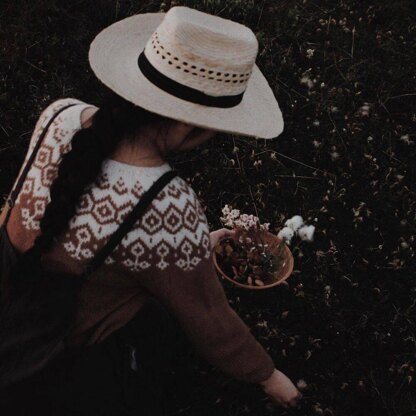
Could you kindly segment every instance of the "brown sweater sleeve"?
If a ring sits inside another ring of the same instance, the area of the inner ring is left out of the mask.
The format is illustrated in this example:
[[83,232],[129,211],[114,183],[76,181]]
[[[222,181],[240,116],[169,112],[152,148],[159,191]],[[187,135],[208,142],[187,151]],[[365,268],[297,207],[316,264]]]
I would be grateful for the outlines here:
[[172,311],[187,334],[191,342],[200,354],[212,364],[234,378],[247,382],[258,383],[268,378],[274,370],[274,364],[271,358],[251,334],[248,328],[229,305],[222,286],[218,278],[211,258],[205,258],[192,270],[184,271],[177,269],[172,269],[167,272],[156,271],[141,279],[149,291]]

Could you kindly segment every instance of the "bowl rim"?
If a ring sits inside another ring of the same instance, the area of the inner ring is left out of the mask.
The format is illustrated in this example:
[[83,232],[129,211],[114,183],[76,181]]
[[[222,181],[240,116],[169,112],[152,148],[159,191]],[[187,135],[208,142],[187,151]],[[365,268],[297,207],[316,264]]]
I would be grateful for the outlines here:
[[[282,278],[270,284],[262,286],[250,285],[245,284],[238,282],[226,275],[220,267],[217,261],[217,254],[215,248],[221,241],[225,239],[231,238],[227,236],[220,239],[217,244],[212,251],[212,259],[214,263],[216,270],[220,273],[222,277],[231,282],[237,286],[247,289],[256,290],[261,290],[266,289],[277,286],[281,284],[287,280],[293,273],[294,261],[293,255],[291,251],[287,245],[285,247],[285,252],[287,255],[289,264],[288,271]],[[279,243],[283,240],[273,233],[267,232],[274,236]]]

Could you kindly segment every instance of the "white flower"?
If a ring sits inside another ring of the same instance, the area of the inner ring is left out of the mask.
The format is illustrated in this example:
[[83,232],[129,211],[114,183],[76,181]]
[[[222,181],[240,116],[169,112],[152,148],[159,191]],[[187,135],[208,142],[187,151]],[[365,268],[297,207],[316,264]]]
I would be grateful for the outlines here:
[[225,205],[223,209],[222,208],[223,217],[220,217],[220,219],[226,227],[234,227],[234,223],[235,219],[239,217],[240,213],[240,211],[236,209],[231,210],[229,205]]
[[270,223],[263,223],[265,224],[260,224],[259,228],[262,230],[264,230],[268,231],[269,229]]
[[240,211],[236,209],[231,210],[229,205],[225,205],[222,209],[223,216],[220,219],[226,227],[231,227],[231,228],[235,227],[239,217],[240,217]]
[[331,159],[334,161],[338,159],[339,159],[340,155],[338,152],[334,151],[330,153]]
[[313,49],[307,49],[306,54],[307,58],[309,58],[313,57],[315,50]]
[[300,81],[302,84],[306,84],[310,90],[314,85],[314,83],[310,78],[308,74],[304,74],[301,78]]
[[409,134],[405,134],[400,137],[400,140],[404,142],[405,144],[409,145],[413,143],[410,138]]
[[299,390],[303,390],[307,388],[308,385],[307,384],[305,381],[306,380],[301,379],[299,380],[298,380],[296,384]]
[[230,217],[233,219],[238,218],[240,214],[240,211],[236,209],[233,209],[230,213]]
[[241,212],[237,209],[231,209],[230,205],[225,205],[222,209],[223,216],[219,218],[223,224],[227,227],[234,228],[238,228],[243,230],[258,229],[264,230],[268,230],[270,223],[260,224],[260,221],[258,217],[251,214],[249,215]]
[[370,107],[369,103],[365,102],[359,109],[359,112],[361,116],[369,116],[370,108]]
[[230,206],[229,208],[228,204],[227,204],[223,207],[222,212],[225,216],[226,215],[230,213]]
[[227,221],[223,221],[224,226],[227,227],[231,227],[231,229],[234,225],[234,223],[230,220],[225,220]]
[[305,241],[312,241],[313,239],[314,234],[315,230],[315,226],[311,225],[305,225],[303,226],[297,230],[297,232],[300,238]]
[[296,215],[289,219],[285,222],[285,226],[291,228],[294,232],[298,230],[304,223],[302,216]]
[[286,240],[286,243],[289,244],[294,235],[294,231],[290,228],[289,227],[285,227],[279,231],[278,236],[281,239]]

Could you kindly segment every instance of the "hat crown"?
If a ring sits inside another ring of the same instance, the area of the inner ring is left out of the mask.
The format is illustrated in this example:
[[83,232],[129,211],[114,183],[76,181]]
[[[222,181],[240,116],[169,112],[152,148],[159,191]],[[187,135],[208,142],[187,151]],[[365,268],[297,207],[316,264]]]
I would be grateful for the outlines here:
[[159,72],[175,81],[213,96],[236,95],[244,92],[253,69],[259,48],[257,38],[251,29],[239,23],[183,6],[175,6],[168,11],[145,45],[144,53],[149,61]]

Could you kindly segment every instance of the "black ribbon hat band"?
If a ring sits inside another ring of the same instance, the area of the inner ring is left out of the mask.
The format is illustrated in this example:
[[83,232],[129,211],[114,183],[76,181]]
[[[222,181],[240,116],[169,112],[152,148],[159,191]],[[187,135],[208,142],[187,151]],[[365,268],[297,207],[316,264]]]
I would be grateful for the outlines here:
[[237,95],[211,96],[191,87],[184,85],[164,75],[152,65],[145,55],[143,49],[138,58],[138,65],[141,71],[149,81],[166,92],[184,100],[211,107],[229,108],[237,105],[243,100],[244,91]]

